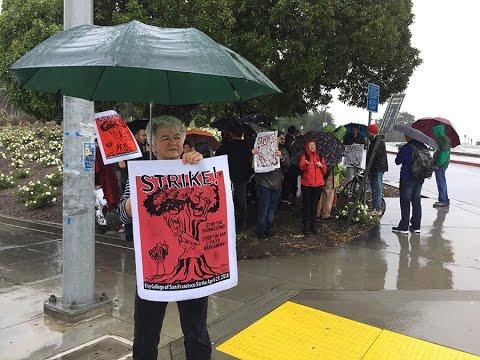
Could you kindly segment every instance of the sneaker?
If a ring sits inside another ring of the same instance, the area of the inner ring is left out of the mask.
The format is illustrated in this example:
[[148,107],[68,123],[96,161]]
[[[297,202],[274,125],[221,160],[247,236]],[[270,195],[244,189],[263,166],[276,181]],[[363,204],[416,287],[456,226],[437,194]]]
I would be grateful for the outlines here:
[[439,202],[435,202],[433,205],[434,208],[444,207],[448,207],[450,205],[447,203]]
[[412,232],[418,234],[420,234],[420,229],[415,229],[411,227],[409,228],[410,232]]
[[409,231],[407,230],[403,230],[398,227],[392,227],[392,231],[396,233],[403,234],[409,234]]

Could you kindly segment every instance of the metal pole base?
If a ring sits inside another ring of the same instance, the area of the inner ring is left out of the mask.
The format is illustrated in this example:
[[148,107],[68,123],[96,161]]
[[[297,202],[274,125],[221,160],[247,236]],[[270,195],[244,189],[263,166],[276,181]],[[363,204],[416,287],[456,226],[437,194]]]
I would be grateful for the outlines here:
[[96,293],[94,302],[90,303],[91,304],[79,305],[73,304],[67,305],[62,302],[62,298],[51,295],[49,299],[44,304],[44,313],[60,321],[67,323],[73,323],[98,318],[111,313],[112,311],[112,302],[104,292],[100,296]]

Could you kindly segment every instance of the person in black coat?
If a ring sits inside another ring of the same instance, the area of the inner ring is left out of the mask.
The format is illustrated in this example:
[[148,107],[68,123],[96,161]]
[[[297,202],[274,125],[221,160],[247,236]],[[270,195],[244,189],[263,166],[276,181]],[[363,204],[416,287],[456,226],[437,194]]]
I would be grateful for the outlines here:
[[[368,128],[368,136],[371,141],[367,154],[367,165],[372,157],[374,157],[371,169],[370,168],[369,178],[372,191],[373,205],[373,210],[375,214],[381,214],[381,204],[383,189],[383,174],[388,171],[388,163],[385,143],[382,135],[378,135],[379,127],[375,124],[371,124]],[[374,154],[373,149],[378,141],[378,146]]]

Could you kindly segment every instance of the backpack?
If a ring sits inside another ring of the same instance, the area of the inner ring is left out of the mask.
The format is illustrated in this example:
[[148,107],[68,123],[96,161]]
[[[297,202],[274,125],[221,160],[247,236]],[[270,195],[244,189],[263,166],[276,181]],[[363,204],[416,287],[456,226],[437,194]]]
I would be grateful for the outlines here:
[[434,169],[434,164],[433,159],[428,149],[424,148],[419,148],[413,145],[410,145],[413,150],[411,168],[413,177],[420,180],[423,180],[432,176]]

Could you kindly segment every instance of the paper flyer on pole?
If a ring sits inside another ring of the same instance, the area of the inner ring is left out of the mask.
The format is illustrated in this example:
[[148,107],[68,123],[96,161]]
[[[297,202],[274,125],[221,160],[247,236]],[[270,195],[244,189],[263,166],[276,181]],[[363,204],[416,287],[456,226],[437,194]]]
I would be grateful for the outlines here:
[[277,131],[272,131],[268,132],[262,132],[258,133],[256,138],[254,147],[260,152],[253,157],[254,165],[254,173],[263,173],[272,171],[275,169],[280,168],[280,157],[274,155],[278,148],[277,135]]
[[362,144],[353,144],[351,145],[346,145],[344,150],[345,162],[346,165],[351,166],[361,167],[363,156],[364,149],[364,145]]
[[129,160],[143,156],[142,155],[140,148],[132,133],[124,121],[118,113],[112,110],[96,113],[94,117],[95,123],[95,129],[101,154],[105,165],[118,162],[122,160]]
[[152,301],[179,301],[207,296],[237,285],[238,280],[236,250],[236,238],[234,212],[227,158],[226,155],[202,160],[198,165],[184,165],[181,160],[161,160],[128,162],[136,266],[137,290],[140,298]]

